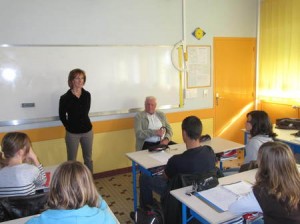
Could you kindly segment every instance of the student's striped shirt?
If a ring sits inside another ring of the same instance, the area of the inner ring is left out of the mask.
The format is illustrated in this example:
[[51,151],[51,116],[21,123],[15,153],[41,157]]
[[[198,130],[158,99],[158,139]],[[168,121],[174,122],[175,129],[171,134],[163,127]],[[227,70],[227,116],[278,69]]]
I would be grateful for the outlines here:
[[11,166],[6,166],[0,169],[0,197],[29,195],[35,194],[36,188],[42,186],[46,181],[46,177],[44,169],[41,164],[37,167],[30,164],[24,163],[19,165]]

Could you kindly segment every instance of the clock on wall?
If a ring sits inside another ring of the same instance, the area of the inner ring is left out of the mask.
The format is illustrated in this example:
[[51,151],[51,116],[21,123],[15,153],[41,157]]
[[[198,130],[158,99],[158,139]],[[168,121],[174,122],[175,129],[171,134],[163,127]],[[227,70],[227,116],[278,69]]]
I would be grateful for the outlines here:
[[192,34],[194,34],[192,35],[196,37],[195,38],[199,40],[206,34],[202,29],[198,27],[198,28],[195,29]]

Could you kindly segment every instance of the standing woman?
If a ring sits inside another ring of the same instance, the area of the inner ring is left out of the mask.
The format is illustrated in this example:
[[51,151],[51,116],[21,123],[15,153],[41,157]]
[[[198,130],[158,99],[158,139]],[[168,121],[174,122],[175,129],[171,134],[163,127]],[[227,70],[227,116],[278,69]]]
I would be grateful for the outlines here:
[[86,75],[84,71],[78,68],[77,69],[71,70],[68,77],[68,84],[70,88],[65,94],[60,97],[59,108],[59,116],[66,130],[65,138],[67,150],[67,160],[76,160],[78,150],[79,142],[81,145],[84,163],[89,169],[93,174],[92,148],[93,140],[93,136],[92,125],[90,119],[88,115],[90,110],[91,102],[91,97],[90,93],[83,88],[86,81]]
[[256,182],[253,187],[253,190],[247,195],[240,198],[229,207],[229,211],[235,214],[242,214],[252,212],[263,212],[264,220],[265,224],[300,224],[300,192],[299,188],[300,184],[300,176],[292,150],[286,144],[279,142],[267,142],[260,147],[257,160],[258,164],[258,169],[256,175]]
[[31,195],[36,193],[36,188],[42,186],[46,182],[46,178],[43,166],[39,161],[36,155],[32,149],[31,142],[29,138],[25,133],[17,132],[10,132],[5,135],[2,140],[1,144],[2,152],[0,155],[0,197],[15,196],[20,196]]

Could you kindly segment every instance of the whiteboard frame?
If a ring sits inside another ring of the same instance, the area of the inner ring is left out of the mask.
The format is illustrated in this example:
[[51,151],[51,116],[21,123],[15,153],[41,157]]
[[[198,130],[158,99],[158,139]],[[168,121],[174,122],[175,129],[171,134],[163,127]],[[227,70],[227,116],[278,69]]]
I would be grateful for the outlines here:
[[[154,48],[170,48],[173,46],[165,45],[137,45],[133,46],[129,45],[54,45],[5,45],[1,45],[0,49],[10,48],[10,47],[14,48],[18,47],[23,48],[23,47],[28,48],[51,47],[49,48],[56,47],[89,47],[93,48],[94,47],[102,47],[106,48],[113,47],[117,47],[124,48],[122,47]],[[59,117],[54,115],[55,116],[46,116],[29,118],[11,119],[5,119],[0,122],[0,127],[9,126],[17,126],[26,124],[43,123],[50,122],[59,121]],[[113,115],[128,114],[143,110],[145,108],[137,107],[131,107],[127,108],[114,110],[105,110],[101,111],[97,110],[91,111],[89,115],[92,118],[96,118],[102,116]],[[165,104],[161,104],[156,108],[165,110],[179,108],[179,104],[167,104],[163,103]],[[179,102],[179,92],[176,96]],[[141,100],[141,105],[143,105],[144,99]],[[64,79],[67,79],[67,73],[64,77]],[[31,110],[34,108],[29,108],[27,110]],[[65,92],[68,89],[64,89]],[[67,83],[64,84],[67,86]],[[89,91],[89,88],[86,89]],[[178,85],[179,87],[179,82]]]

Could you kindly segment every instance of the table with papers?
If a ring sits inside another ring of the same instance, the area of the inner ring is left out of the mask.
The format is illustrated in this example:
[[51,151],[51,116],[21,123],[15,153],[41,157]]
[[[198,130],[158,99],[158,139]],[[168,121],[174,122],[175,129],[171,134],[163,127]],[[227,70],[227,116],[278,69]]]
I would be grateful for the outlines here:
[[[182,203],[182,223],[185,224],[192,219],[195,218],[203,223],[220,223],[225,222],[229,220],[235,219],[239,217],[227,211],[222,212],[218,211],[206,202],[200,199],[196,195],[188,196],[186,192],[191,190],[191,186],[182,188],[171,191],[171,194],[178,200]],[[255,180],[255,176],[257,169],[224,177],[219,179],[220,185],[230,184],[242,181],[247,183],[254,184]],[[187,217],[187,208],[189,208],[191,216]],[[226,210],[228,209],[223,209]]]
[[[126,155],[132,162],[133,189],[134,203],[134,211],[138,210],[137,209],[137,188],[136,190],[137,182],[136,178],[138,170],[137,169],[147,175],[152,176],[150,169],[153,168],[163,166],[167,164],[168,159],[174,155],[183,153],[186,149],[186,144],[176,144],[174,145],[170,145],[168,150],[157,152],[148,152],[148,150],[144,150],[135,152],[126,153]],[[206,141],[201,144],[203,145],[207,145],[211,146],[216,154],[225,152],[231,150],[241,149],[244,148],[244,145],[231,141],[217,137],[210,140],[211,141]]]
[[216,187],[210,189],[195,193],[194,195],[205,202],[214,209],[219,212],[223,212],[228,211],[229,206],[234,202],[241,196],[245,195],[250,192],[251,192],[252,188],[253,185],[251,183],[244,181],[239,181],[230,184],[220,185]]

